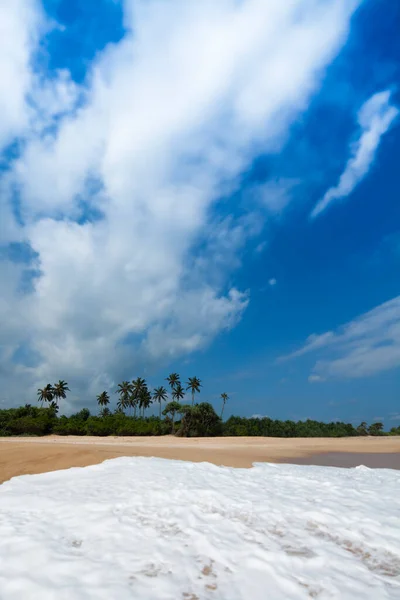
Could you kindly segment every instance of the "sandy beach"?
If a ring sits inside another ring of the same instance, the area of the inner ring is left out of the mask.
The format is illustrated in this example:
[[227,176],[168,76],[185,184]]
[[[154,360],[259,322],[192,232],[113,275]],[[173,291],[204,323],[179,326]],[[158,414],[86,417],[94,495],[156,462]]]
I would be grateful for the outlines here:
[[268,438],[252,437],[183,439],[170,436],[133,438],[129,437],[67,437],[50,436],[45,438],[0,438],[0,483],[15,476],[26,474],[32,474],[97,464],[105,460],[125,456],[141,456],[183,460],[197,462],[208,462],[220,465],[244,468],[250,468],[254,462],[290,462],[300,464],[315,464],[329,466],[353,467],[362,464],[372,467],[400,468],[400,437],[314,438]]

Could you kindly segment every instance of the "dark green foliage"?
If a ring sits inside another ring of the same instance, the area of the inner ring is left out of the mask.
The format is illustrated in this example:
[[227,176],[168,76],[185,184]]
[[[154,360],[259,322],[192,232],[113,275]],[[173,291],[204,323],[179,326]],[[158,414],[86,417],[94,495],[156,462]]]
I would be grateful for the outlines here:
[[231,416],[223,425],[223,435],[228,436],[257,436],[280,437],[343,437],[359,435],[354,427],[350,424],[340,422],[332,423],[326,423],[309,420],[302,422],[272,420],[268,418],[249,418],[251,419]]
[[222,425],[221,420],[214,410],[211,404],[204,402],[194,406],[190,405],[185,405],[181,407],[179,412],[183,415],[181,420],[180,427],[178,431],[178,436],[191,437],[208,437],[222,435]]
[[86,434],[94,436],[106,436],[115,434],[115,420],[113,416],[99,417],[92,416],[87,419],[85,424]]
[[368,428],[367,423],[363,421],[357,428],[357,435],[362,436],[367,436],[368,434]]
[[16,409],[0,410],[0,435],[4,436],[21,435],[36,435],[40,436],[50,434],[56,421],[56,415],[54,410],[49,408],[40,408],[29,405],[25,405]]
[[311,420],[303,421],[282,421],[265,418],[245,418],[232,416],[224,424],[210,403],[204,403],[183,405],[175,401],[168,403],[163,412],[165,419],[155,417],[139,418],[128,416],[120,411],[112,412],[105,407],[101,416],[92,416],[89,410],[85,408],[69,417],[57,415],[57,408],[40,408],[36,406],[26,405],[15,409],[0,410],[0,436],[15,436],[30,435],[41,436],[50,434],[83,436],[87,435],[102,436],[115,435],[138,436],[156,436],[174,433],[184,437],[223,436],[313,437],[341,437],[362,435],[400,435],[400,427],[392,428],[389,434],[384,433],[382,423],[375,423],[368,427],[365,422],[356,428],[352,425],[340,422],[324,423]]
[[177,401],[173,401],[169,403],[168,403],[165,408],[163,412],[163,415],[169,417],[171,421],[171,427],[170,432],[174,433],[174,426],[175,418],[176,414],[181,412],[182,405],[178,402]]
[[376,422],[369,426],[369,427],[368,431],[369,435],[376,436],[383,435],[383,424],[380,422]]

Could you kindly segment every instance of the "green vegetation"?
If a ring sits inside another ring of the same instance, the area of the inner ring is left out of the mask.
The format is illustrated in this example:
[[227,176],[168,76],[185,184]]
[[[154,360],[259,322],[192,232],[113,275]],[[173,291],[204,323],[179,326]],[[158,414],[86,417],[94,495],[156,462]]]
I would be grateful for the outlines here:
[[[171,373],[167,378],[170,389],[169,395],[165,387],[160,386],[151,391],[143,378],[139,377],[130,382],[125,380],[119,384],[115,393],[118,398],[113,412],[109,407],[111,400],[107,390],[97,394],[97,403],[100,410],[99,415],[93,415],[85,408],[68,417],[58,415],[60,400],[64,400],[69,389],[67,383],[62,380],[55,384],[48,384],[38,391],[39,407],[28,405],[12,409],[0,410],[0,436],[42,436],[51,434],[83,436],[87,435],[102,436],[114,435],[121,436],[156,436],[170,434],[186,437],[219,436],[319,437],[328,437],[400,435],[400,427],[394,428],[388,433],[383,432],[383,423],[375,422],[369,426],[364,421],[357,427],[344,422],[326,423],[311,420],[303,421],[281,421],[268,418],[248,418],[232,416],[224,423],[222,419],[225,407],[229,397],[227,393],[221,393],[221,409],[219,417],[212,404],[205,402],[195,403],[195,394],[200,393],[201,381],[196,377],[188,378],[186,390],[191,392],[191,404],[184,404],[185,392],[177,373]],[[158,405],[158,416],[145,417],[146,412],[154,402]]]

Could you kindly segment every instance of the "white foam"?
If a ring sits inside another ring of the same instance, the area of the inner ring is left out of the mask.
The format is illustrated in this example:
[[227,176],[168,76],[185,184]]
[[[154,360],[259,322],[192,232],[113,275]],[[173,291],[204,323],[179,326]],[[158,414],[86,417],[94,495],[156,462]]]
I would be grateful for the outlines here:
[[371,599],[378,600],[400,598],[400,473],[392,470],[342,469],[285,465],[257,465],[249,470],[222,468],[213,465],[143,458],[121,458],[90,467],[16,478],[0,486],[0,600],[126,600],[223,600]]

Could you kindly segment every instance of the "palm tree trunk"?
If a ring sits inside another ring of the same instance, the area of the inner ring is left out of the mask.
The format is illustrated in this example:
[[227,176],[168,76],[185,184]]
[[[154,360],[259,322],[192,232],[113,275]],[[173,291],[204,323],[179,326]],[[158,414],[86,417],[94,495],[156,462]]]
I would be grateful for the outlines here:
[[159,402],[159,418],[161,422],[161,399]]
[[194,393],[195,393],[193,388],[192,391],[192,407],[194,404]]
[[225,402],[223,402],[221,413],[220,417],[222,421],[223,411],[224,413]]

